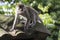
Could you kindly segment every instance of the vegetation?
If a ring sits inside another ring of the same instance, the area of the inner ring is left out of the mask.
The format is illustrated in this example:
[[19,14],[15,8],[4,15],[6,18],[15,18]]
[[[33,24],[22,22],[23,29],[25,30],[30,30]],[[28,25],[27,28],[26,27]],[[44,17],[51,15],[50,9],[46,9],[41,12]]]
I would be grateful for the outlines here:
[[45,26],[50,30],[51,34],[51,36],[50,36],[45,40],[60,40],[60,0],[19,0],[21,1],[17,0],[1,0],[0,3],[0,14],[10,15],[14,15],[15,13],[15,9],[16,3],[17,5],[20,1],[21,2],[26,5],[30,6],[37,10],[39,12],[39,16],[42,20]]

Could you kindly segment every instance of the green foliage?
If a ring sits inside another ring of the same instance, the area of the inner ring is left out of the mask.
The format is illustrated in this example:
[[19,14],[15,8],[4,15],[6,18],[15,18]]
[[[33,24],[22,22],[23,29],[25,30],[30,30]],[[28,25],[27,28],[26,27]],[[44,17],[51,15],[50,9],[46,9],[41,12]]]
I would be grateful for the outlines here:
[[50,2],[47,6],[44,6],[41,4],[38,5],[38,8],[44,12],[48,12],[48,9],[52,6]]
[[6,5],[0,6],[0,13],[3,14],[15,14],[15,5],[7,4]]
[[44,14],[41,14],[39,15],[43,21],[43,22],[45,25],[55,23],[52,21],[54,21],[48,13]]

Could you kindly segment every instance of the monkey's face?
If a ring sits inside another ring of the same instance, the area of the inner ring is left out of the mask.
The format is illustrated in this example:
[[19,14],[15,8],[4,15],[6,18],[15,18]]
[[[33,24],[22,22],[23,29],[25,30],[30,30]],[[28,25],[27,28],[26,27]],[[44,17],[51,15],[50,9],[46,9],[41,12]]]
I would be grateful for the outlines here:
[[26,10],[24,5],[23,4],[19,4],[16,9],[17,13],[21,15],[22,14],[24,14]]

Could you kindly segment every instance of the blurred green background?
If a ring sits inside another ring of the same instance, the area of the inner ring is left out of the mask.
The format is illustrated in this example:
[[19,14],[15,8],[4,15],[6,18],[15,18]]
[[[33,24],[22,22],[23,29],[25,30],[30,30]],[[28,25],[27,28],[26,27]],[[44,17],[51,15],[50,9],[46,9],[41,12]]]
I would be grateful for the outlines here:
[[60,40],[60,0],[0,0],[0,14],[10,15],[14,15],[15,14],[15,10],[16,4],[19,4],[17,3],[21,2],[26,5],[29,6],[33,7],[35,9],[39,12],[39,16],[42,20],[44,24],[48,29],[51,33],[51,36],[47,37],[47,39],[45,40]]

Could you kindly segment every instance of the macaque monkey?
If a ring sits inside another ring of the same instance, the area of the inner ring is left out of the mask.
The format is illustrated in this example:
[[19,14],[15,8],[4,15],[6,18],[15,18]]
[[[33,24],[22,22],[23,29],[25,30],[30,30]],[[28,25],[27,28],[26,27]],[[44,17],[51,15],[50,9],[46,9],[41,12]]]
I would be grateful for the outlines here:
[[[42,22],[41,19],[38,17],[38,12],[35,9],[32,8],[24,5],[22,4],[18,4],[16,8],[16,14],[15,14],[15,19],[14,19],[14,22],[13,25],[10,31],[14,30],[15,26],[17,22],[16,21],[17,21],[17,19],[19,16],[22,16],[23,18],[25,18],[26,21],[25,21],[24,30],[28,29],[29,27],[33,27],[36,24],[36,22],[39,22],[40,23]],[[26,18],[25,17],[26,17]],[[23,21],[22,22],[23,22]]]
[[[24,31],[26,27],[28,30],[27,26],[28,27],[30,22],[29,19],[30,21],[30,16],[28,11],[26,7],[24,7],[26,6],[22,4],[18,4],[16,8],[16,12],[15,17],[13,24],[13,25],[10,31],[14,30],[15,26],[17,22],[17,19],[19,16],[26,17],[25,19],[26,21],[25,20],[25,24],[24,27],[25,25],[24,29]],[[26,18],[27,18],[27,19],[26,20]]]

